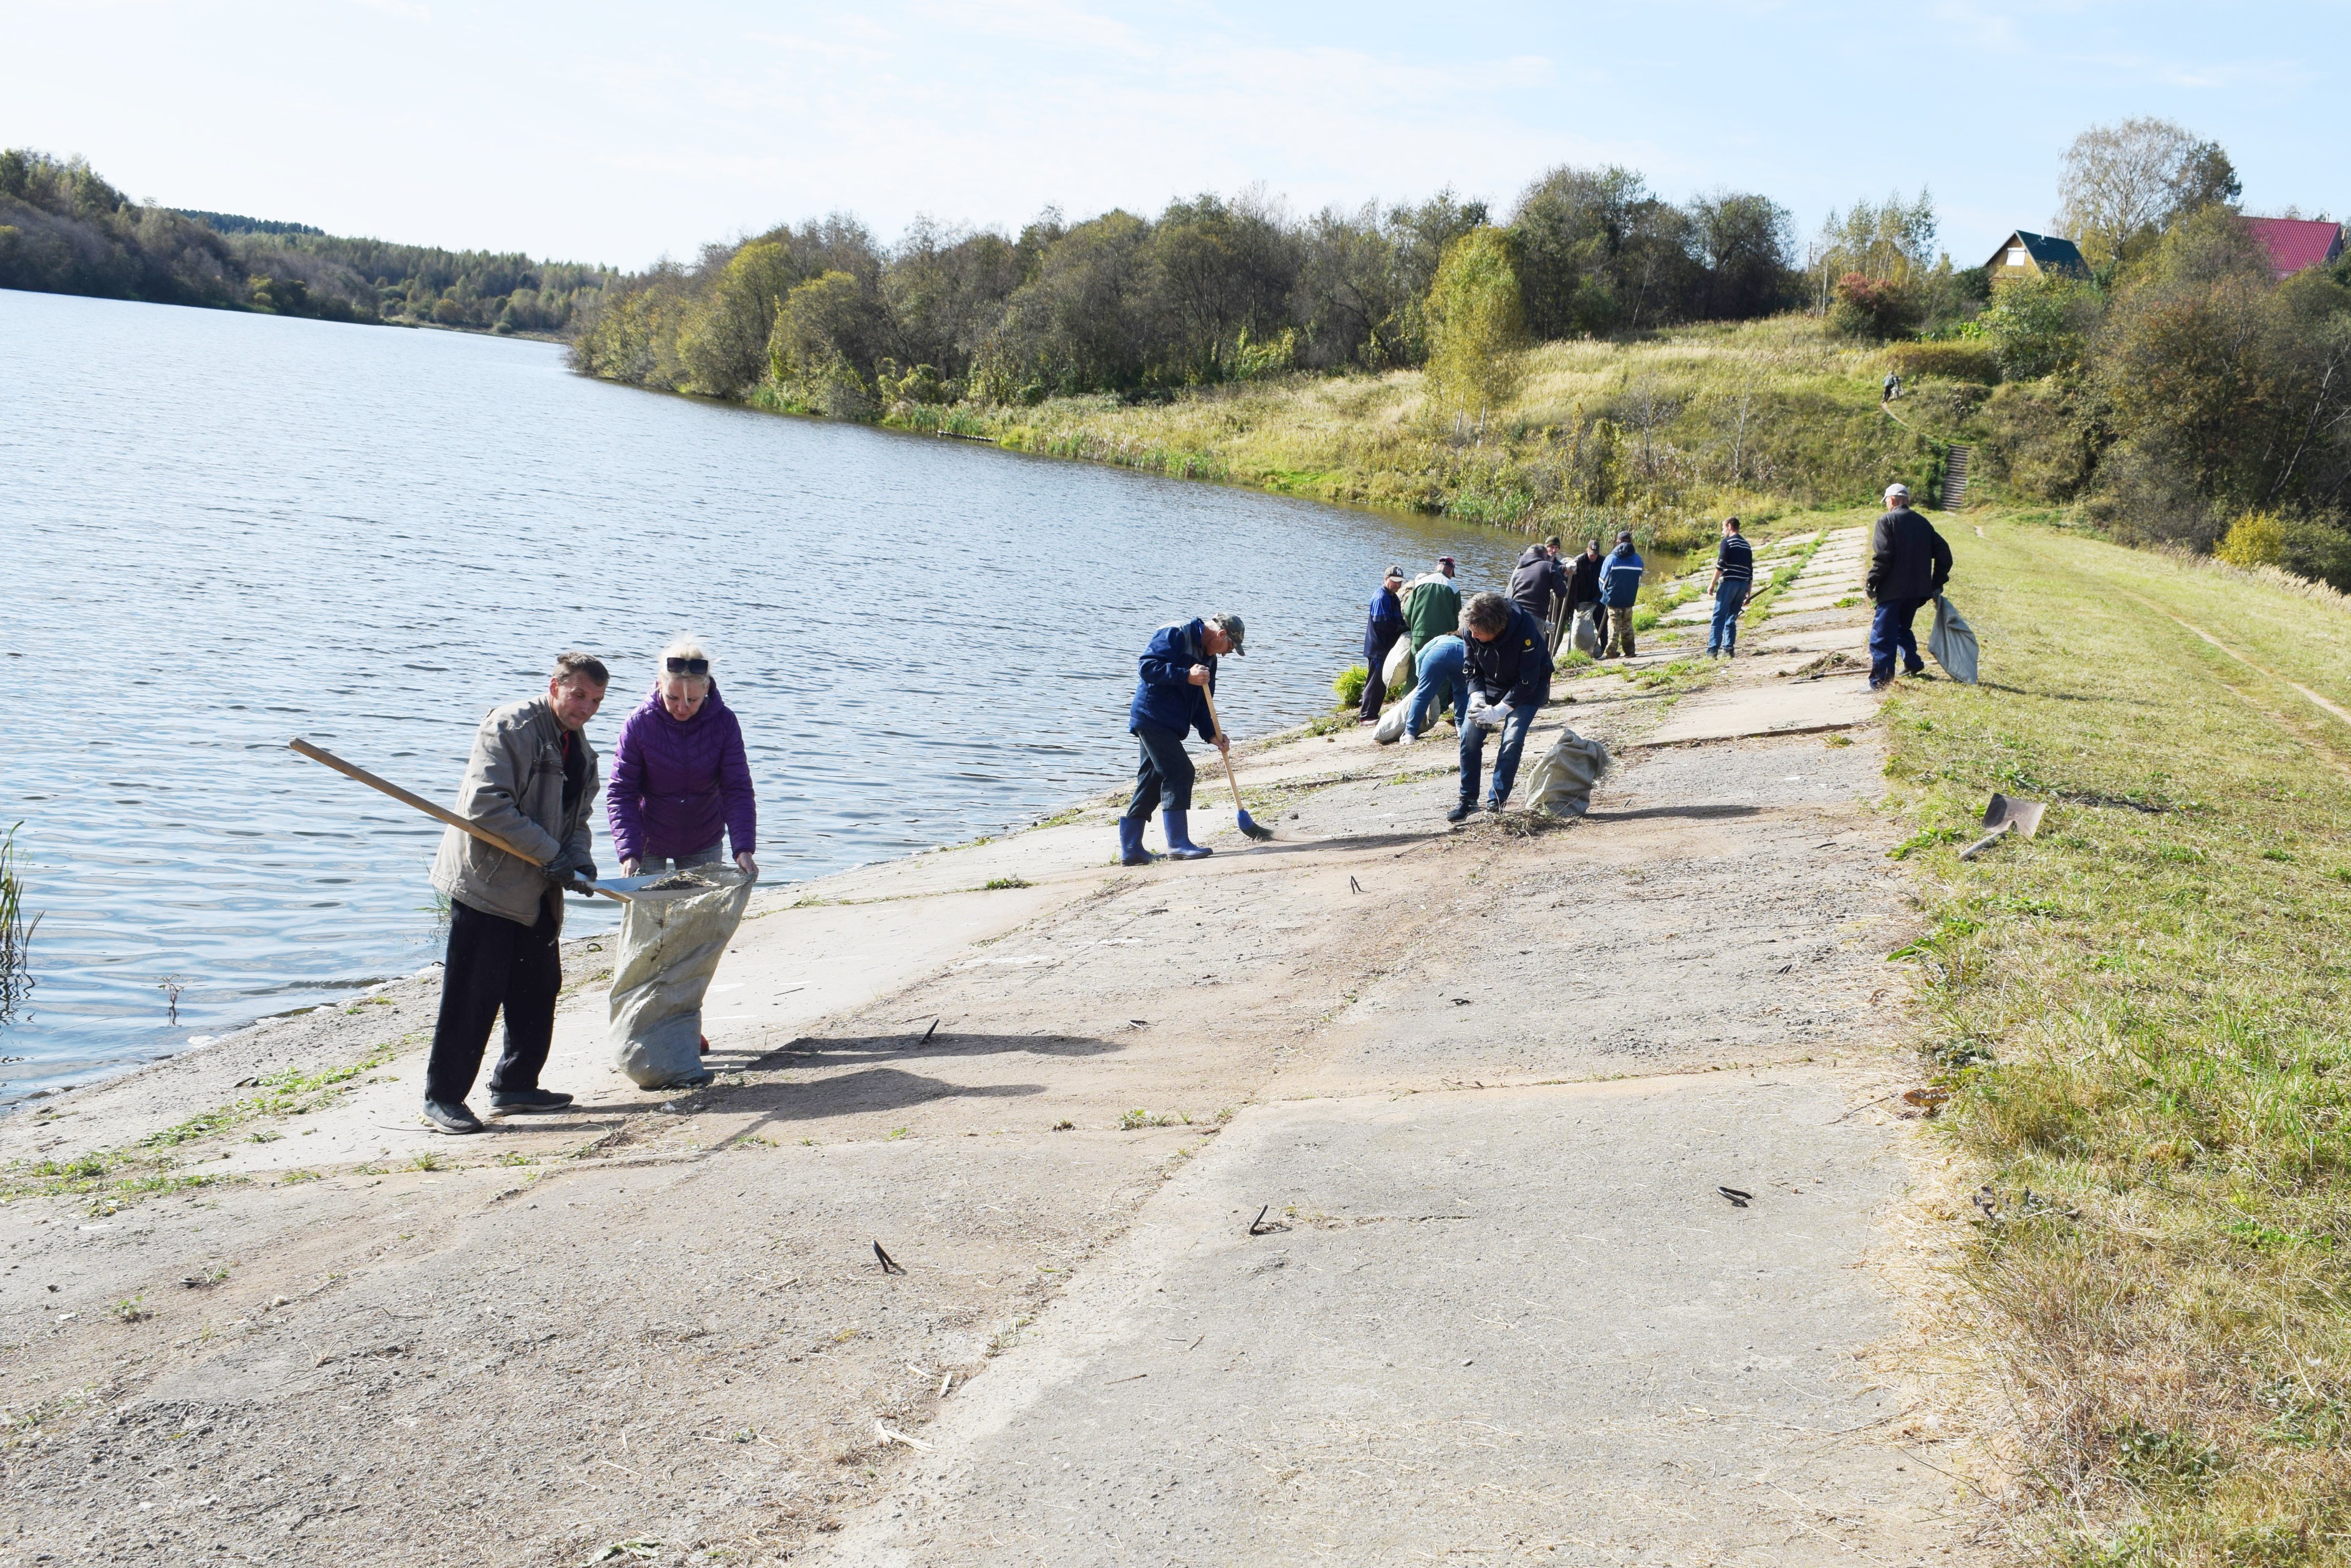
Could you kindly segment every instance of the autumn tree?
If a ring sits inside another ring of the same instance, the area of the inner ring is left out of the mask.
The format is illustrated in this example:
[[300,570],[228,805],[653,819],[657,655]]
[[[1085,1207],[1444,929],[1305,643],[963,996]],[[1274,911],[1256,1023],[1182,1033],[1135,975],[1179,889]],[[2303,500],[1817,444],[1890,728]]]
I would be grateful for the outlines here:
[[2201,141],[2172,120],[2157,118],[2132,118],[2112,126],[2095,126],[2078,135],[2064,157],[2059,184],[2060,210],[2054,222],[2060,231],[2073,236],[2093,267],[2139,256],[2180,219],[2209,205],[2234,203],[2241,187],[2227,153],[2215,142]]
[[1426,304],[1430,349],[1426,376],[1431,402],[1438,410],[1480,411],[1507,402],[1518,382],[1518,352],[1525,341],[1526,325],[1518,271],[1508,233],[1488,225],[1461,235],[1445,249]]

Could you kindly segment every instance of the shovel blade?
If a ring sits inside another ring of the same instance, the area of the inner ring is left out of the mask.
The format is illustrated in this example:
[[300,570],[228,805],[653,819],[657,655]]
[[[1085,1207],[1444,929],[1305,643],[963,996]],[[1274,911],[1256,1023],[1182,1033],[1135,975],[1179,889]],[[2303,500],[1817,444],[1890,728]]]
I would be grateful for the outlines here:
[[2035,835],[2046,808],[2044,803],[2022,798],[2013,798],[1996,792],[1991,797],[1982,820],[1982,825],[1988,831],[2007,823],[2013,823],[2012,831],[2028,840]]

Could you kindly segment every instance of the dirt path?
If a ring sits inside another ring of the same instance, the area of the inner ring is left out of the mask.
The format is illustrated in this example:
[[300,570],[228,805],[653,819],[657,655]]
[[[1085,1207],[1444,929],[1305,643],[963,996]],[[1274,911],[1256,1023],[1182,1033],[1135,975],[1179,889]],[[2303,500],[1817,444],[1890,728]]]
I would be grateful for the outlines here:
[[[352,1563],[770,1562],[809,1551],[842,1563],[1408,1561],[1462,1549],[1597,1560],[1919,1561],[1954,1545],[1949,1482],[1895,1446],[1916,1414],[1866,1358],[1895,1328],[1877,1261],[1906,1178],[1898,1122],[1867,1103],[1907,1081],[1885,952],[1900,939],[1901,891],[1876,818],[1878,748],[1845,688],[1785,674],[1856,640],[1849,610],[1807,606],[1748,633],[1762,651],[1694,695],[1646,668],[1562,684],[1529,764],[1562,720],[1627,749],[1582,824],[1486,818],[1449,831],[1450,747],[1381,750],[1362,732],[1291,739],[1246,759],[1252,810],[1281,841],[1134,873],[1106,866],[1111,814],[799,887],[747,925],[709,1009],[720,1082],[685,1096],[639,1093],[603,1066],[600,951],[580,948],[548,1082],[582,1093],[578,1113],[440,1141],[413,1124],[429,978],[368,1006],[256,1031],[0,1124],[0,1159],[104,1165],[163,1133],[151,1197],[20,1197],[0,1209],[7,1430],[0,1561]],[[1858,562],[1852,535],[1825,541],[1806,580],[1830,594]],[[1720,739],[1642,747],[1677,724]]]

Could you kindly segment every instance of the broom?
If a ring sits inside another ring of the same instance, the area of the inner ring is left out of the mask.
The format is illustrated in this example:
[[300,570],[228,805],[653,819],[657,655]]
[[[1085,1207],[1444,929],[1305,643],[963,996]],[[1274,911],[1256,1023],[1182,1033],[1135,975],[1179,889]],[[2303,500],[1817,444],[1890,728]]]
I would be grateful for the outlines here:
[[[1243,805],[1228,754],[1220,749],[1220,753],[1236,803],[1238,829],[1249,839],[1259,841],[1271,841],[1275,836],[1271,831],[1255,822]],[[1224,737],[1220,719],[1217,714],[1212,692],[1205,685],[1200,689],[1207,699],[1214,728],[1220,738]]]

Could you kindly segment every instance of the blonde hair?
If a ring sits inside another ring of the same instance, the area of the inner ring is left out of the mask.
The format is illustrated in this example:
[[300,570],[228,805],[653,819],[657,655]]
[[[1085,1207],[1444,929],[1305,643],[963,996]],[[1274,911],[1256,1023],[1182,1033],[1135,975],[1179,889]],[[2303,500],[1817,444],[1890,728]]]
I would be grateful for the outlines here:
[[667,661],[672,658],[709,660],[710,656],[702,643],[691,634],[681,634],[664,646],[657,657],[656,664],[658,680],[665,684],[671,677],[684,681],[700,680],[707,689],[711,680],[709,673],[700,676],[683,674],[672,677],[667,670]]

